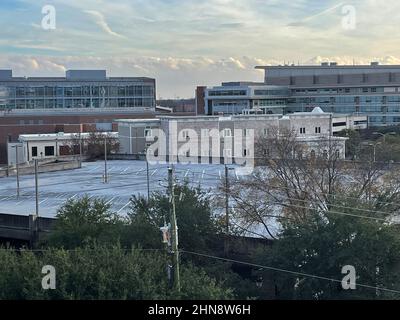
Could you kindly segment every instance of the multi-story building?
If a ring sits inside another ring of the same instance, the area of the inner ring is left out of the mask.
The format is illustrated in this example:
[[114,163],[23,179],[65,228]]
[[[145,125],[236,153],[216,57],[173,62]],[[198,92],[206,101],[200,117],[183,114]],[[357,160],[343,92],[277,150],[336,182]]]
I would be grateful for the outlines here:
[[147,118],[155,116],[156,96],[156,85],[154,79],[142,77],[108,77],[105,70],[68,70],[65,77],[13,77],[11,70],[0,70],[0,163],[6,162],[6,145],[8,141],[16,141],[21,134],[55,133],[64,132],[113,131],[113,118]]
[[[345,159],[345,144],[346,138],[333,137],[333,116],[329,113],[325,113],[317,107],[313,112],[295,113],[288,115],[271,114],[265,115],[202,116],[190,117],[173,117],[165,116],[154,119],[135,120],[125,119],[117,120],[121,154],[145,154],[148,148],[157,148],[158,156],[174,157],[178,156],[188,161],[197,162],[198,158],[217,159],[222,159],[226,157],[241,158],[260,157],[256,153],[255,145],[259,139],[277,137],[277,132],[295,132],[297,140],[310,148],[310,153],[321,152],[313,149],[319,142],[328,141],[336,146],[340,158]],[[217,145],[217,149],[210,147],[210,144]]]
[[287,103],[289,92],[288,87],[278,86],[267,86],[261,83],[241,82],[228,82],[219,87],[207,88],[204,93],[205,105],[204,110],[207,115],[226,114],[240,114],[250,110],[258,110],[265,114],[282,114]]
[[227,84],[217,87],[206,89],[204,95],[206,110],[206,114],[269,113],[279,113],[282,109],[284,114],[296,112],[304,112],[313,110],[316,106],[327,112],[343,115],[368,116],[369,126],[387,126],[400,124],[400,66],[384,66],[374,63],[370,65],[340,66],[335,63],[325,63],[320,66],[299,66],[295,65],[277,66],[261,66],[256,68],[265,71],[264,84],[237,83],[233,87]]

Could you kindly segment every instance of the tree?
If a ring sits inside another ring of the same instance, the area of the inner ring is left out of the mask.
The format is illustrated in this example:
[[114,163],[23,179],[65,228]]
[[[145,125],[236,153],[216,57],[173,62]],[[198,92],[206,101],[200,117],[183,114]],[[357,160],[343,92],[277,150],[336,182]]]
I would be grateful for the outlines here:
[[[230,289],[206,275],[204,271],[191,265],[182,264],[182,288],[179,294],[169,289],[165,268],[166,262],[164,254],[157,252],[150,252],[137,248],[126,250],[117,245],[115,246],[96,245],[78,248],[74,250],[54,249],[45,250],[41,253],[28,251],[17,252],[11,249],[0,249],[0,299],[23,299],[30,300],[34,299],[69,300],[132,300],[201,299],[230,299],[234,297]],[[53,265],[56,271],[56,290],[43,290],[41,286],[42,277],[44,276],[41,272],[44,265]]]
[[96,198],[92,199],[87,196],[81,198],[68,200],[58,211],[54,228],[47,240],[49,245],[58,247],[71,248],[79,247],[88,242],[94,241],[102,243],[118,243],[123,222],[118,216],[110,210],[110,206],[105,200]]
[[[209,198],[204,191],[198,188],[192,188],[186,184],[175,186],[176,204],[176,214],[178,223],[179,241],[179,245],[181,249],[199,250],[200,252],[204,252],[218,248],[219,242],[217,238],[220,230],[212,211]],[[146,198],[140,196],[138,197],[134,196],[131,201],[131,210],[129,214],[128,227],[125,241],[128,243],[135,243],[145,247],[162,248],[160,227],[170,222],[170,210],[171,206],[169,196],[162,193],[153,193],[148,202]]]
[[[281,299],[361,299],[394,298],[399,299],[400,295],[364,287],[360,285],[398,290],[400,289],[400,279],[398,275],[398,271],[400,260],[400,239],[397,226],[388,224],[378,219],[383,217],[376,215],[376,220],[357,217],[365,208],[360,207],[354,202],[343,200],[338,205],[346,204],[347,209],[341,211],[348,215],[339,214],[335,211],[314,211],[301,221],[282,221],[283,228],[271,252],[261,258],[262,262],[267,265],[293,272],[299,274],[276,272],[275,279]],[[345,265],[355,266],[357,278],[355,283],[359,284],[356,290],[343,290],[340,282],[344,276],[341,272]],[[315,275],[321,277],[338,280],[337,282],[324,279],[317,279],[303,274]]]
[[84,152],[88,157],[88,158],[93,160],[100,158],[104,158],[105,145],[104,145],[106,140],[107,148],[107,154],[115,153],[119,151],[119,140],[116,138],[108,136],[107,133],[97,132],[91,132],[88,139],[84,140],[83,149],[84,147]]

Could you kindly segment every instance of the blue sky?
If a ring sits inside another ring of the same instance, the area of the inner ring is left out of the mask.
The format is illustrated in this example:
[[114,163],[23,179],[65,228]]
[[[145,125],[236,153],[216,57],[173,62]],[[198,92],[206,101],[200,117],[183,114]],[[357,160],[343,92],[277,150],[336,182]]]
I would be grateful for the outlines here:
[[[196,85],[215,85],[222,81],[239,80],[262,80],[262,72],[253,69],[255,65],[289,62],[306,64],[332,60],[344,64],[356,62],[361,63],[377,60],[387,64],[400,63],[398,22],[400,22],[400,2],[396,0],[359,0],[347,1],[325,0],[295,0],[289,1],[268,0],[68,0],[0,0],[0,68],[12,68],[15,75],[62,75],[68,68],[106,68],[110,75],[130,75],[157,77],[159,97],[192,97]],[[43,5],[53,5],[56,10],[56,30],[44,30],[41,26]],[[345,29],[342,21],[347,15],[343,12],[345,5],[355,9],[355,29]]]

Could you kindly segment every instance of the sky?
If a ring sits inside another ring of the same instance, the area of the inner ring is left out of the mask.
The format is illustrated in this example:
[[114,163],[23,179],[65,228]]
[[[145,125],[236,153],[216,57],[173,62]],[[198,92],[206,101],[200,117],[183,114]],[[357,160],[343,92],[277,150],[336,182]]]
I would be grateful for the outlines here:
[[[326,61],[335,61],[341,64],[368,64],[372,61],[378,61],[384,64],[400,64],[400,31],[400,1],[396,0],[293,0],[289,1],[275,0],[0,0],[0,69],[13,69],[14,76],[63,76],[67,69],[106,69],[109,76],[145,76],[157,78],[157,98],[188,98],[194,96],[195,87],[199,85],[217,85],[224,81],[263,81],[263,73],[253,68],[258,65],[275,65],[287,63],[303,64],[319,64]],[[46,28],[49,22],[47,12],[42,9],[49,5],[55,8],[54,28]]]

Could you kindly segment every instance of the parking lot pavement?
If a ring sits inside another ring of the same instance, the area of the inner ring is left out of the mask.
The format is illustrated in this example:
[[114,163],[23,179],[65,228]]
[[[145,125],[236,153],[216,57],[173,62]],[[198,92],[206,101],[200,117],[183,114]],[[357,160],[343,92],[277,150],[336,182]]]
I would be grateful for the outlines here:
[[[104,162],[84,163],[82,168],[73,170],[39,174],[39,211],[41,216],[48,217],[54,217],[58,209],[67,199],[80,197],[84,195],[91,197],[102,197],[111,204],[112,210],[124,216],[129,210],[129,201],[132,195],[147,195],[147,180],[146,163],[142,161],[108,161],[109,184],[103,183],[104,167]],[[16,198],[16,177],[0,178],[0,213],[28,215],[34,213],[35,207],[35,184],[34,175],[20,176],[20,197]],[[179,182],[186,181],[193,186],[199,186],[205,190],[215,190],[219,184],[224,174],[224,165],[205,165],[195,164],[185,165],[179,164],[175,166],[176,178]],[[166,192],[168,165],[149,165],[150,192]]]

